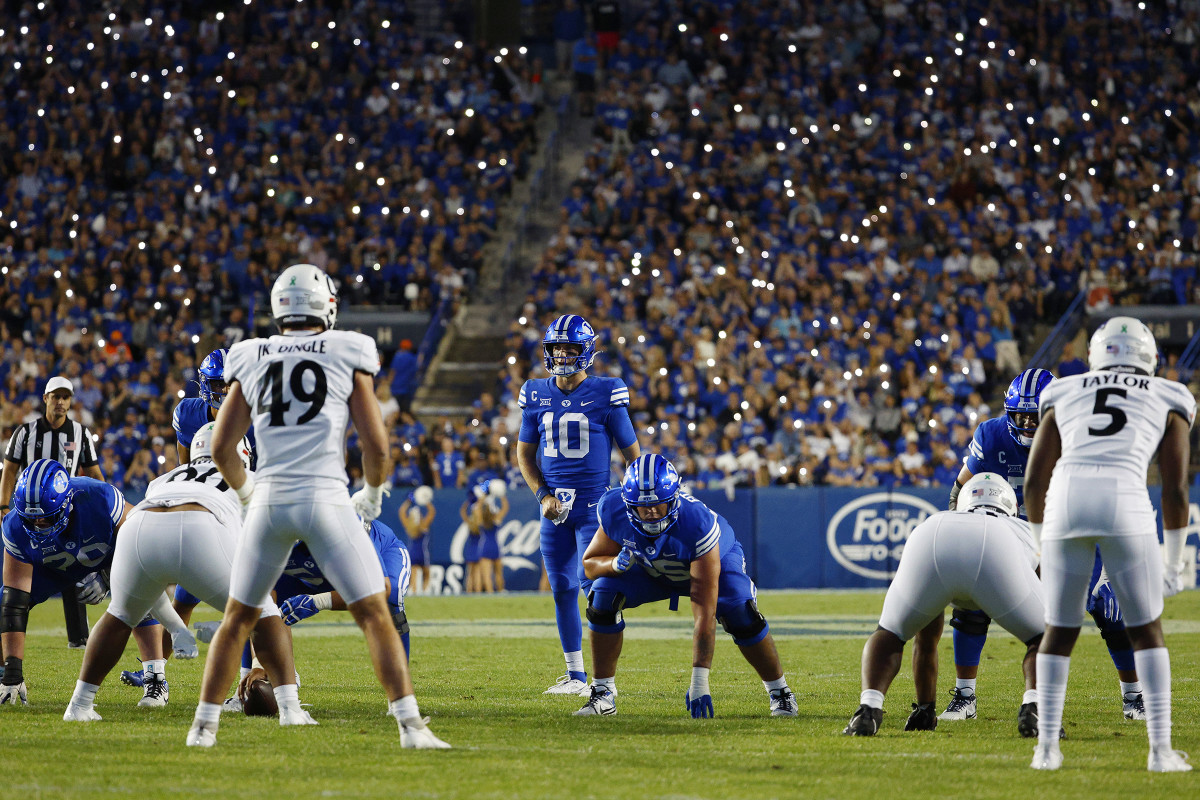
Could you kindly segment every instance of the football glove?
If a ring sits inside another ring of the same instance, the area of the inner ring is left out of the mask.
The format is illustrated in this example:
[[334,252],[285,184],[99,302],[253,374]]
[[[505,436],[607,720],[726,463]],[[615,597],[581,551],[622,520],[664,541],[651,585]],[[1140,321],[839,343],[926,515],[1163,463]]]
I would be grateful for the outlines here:
[[0,685],[0,705],[17,705],[18,701],[22,705],[28,706],[27,690],[24,682],[13,685]]
[[107,582],[102,574],[98,572],[91,572],[84,579],[76,583],[79,600],[87,604],[94,605],[101,602],[108,596],[109,590]]
[[1091,606],[1102,614],[1105,619],[1111,622],[1117,622],[1122,620],[1122,614],[1115,594],[1108,580],[1104,577],[1093,590]]
[[382,511],[382,501],[383,497],[390,494],[389,490],[384,486],[374,487],[367,485],[351,496],[351,502],[355,510],[363,520],[369,522],[378,518]]
[[316,615],[319,611],[314,602],[314,598],[310,595],[296,595],[279,604],[280,612],[286,625],[291,626],[302,620]]
[[614,571],[618,573],[624,573],[628,571],[633,563],[633,552],[627,548],[623,547],[619,553],[612,561],[611,565]]
[[1164,568],[1163,577],[1164,584],[1163,593],[1164,597],[1171,597],[1180,592],[1185,588],[1184,579],[1184,565],[1177,565],[1173,567],[1169,566]]
[[692,700],[690,690],[685,695],[685,706],[693,719],[708,718],[712,718],[715,716],[711,694],[704,694]]

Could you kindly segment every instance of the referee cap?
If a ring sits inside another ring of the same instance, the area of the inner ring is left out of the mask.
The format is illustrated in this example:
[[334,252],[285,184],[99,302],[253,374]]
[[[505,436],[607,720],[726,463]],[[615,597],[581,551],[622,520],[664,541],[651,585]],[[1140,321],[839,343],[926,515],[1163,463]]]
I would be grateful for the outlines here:
[[59,389],[64,389],[74,395],[74,386],[68,378],[61,376],[55,376],[48,381],[43,394],[47,395]]

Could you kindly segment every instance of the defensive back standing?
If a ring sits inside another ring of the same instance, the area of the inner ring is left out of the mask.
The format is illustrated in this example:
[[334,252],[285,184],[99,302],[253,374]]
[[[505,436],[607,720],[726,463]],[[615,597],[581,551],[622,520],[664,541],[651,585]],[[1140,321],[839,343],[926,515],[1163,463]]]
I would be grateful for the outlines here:
[[[1167,589],[1173,593],[1181,587],[1182,553],[1188,519],[1188,433],[1196,412],[1196,401],[1182,384],[1154,376],[1158,359],[1154,336],[1143,323],[1131,317],[1113,317],[1092,334],[1088,358],[1091,372],[1059,379],[1047,387],[1040,400],[1041,422],[1033,443],[1026,473],[1025,497],[1029,520],[1042,540],[1042,572],[1046,601],[1046,631],[1037,656],[1037,682],[1040,700],[1039,739],[1031,766],[1036,769],[1059,769],[1063,759],[1058,740],[1071,652],[1081,625],[1086,594],[1097,544],[1123,612],[1143,690],[1150,744],[1149,771],[1186,771],[1192,769],[1171,746],[1171,682],[1169,658],[1161,630],[1165,557]],[[1163,484],[1162,499],[1165,553],[1159,553],[1155,515],[1146,487],[1148,463],[1156,454]]]
[[[314,265],[300,264],[285,269],[271,291],[272,313],[281,333],[273,337],[240,342],[230,350],[225,373],[230,392],[219,413],[213,441],[213,457],[226,481],[249,507],[232,567],[230,591],[224,619],[214,638],[201,689],[201,700],[186,743],[196,746],[214,745],[222,702],[237,672],[237,658],[298,538],[304,541],[327,579],[343,599],[366,636],[376,674],[388,694],[389,710],[399,723],[402,747],[449,748],[428,729],[419,714],[406,659],[388,609],[382,568],[358,517],[373,521],[381,511],[382,485],[387,475],[387,437],[374,393],[373,377],[380,367],[375,342],[362,333],[333,331],[337,312],[337,290],[328,276]],[[342,446],[349,416],[353,420],[361,442],[366,488],[349,497]],[[254,416],[258,453],[257,476],[250,478],[237,454],[237,446]]]

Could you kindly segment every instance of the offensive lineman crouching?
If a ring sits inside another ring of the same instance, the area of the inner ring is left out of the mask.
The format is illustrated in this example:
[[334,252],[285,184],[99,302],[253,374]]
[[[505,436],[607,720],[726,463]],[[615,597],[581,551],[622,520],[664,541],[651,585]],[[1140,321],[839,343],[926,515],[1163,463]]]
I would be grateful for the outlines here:
[[756,608],[756,586],[744,572],[744,555],[729,523],[701,502],[681,493],[676,469],[662,456],[644,453],[626,471],[621,488],[608,490],[598,501],[599,528],[582,559],[587,577],[593,581],[587,610],[595,677],[588,702],[575,715],[615,715],[615,672],[623,641],[623,609],[688,594],[694,616],[692,681],[684,705],[693,718],[715,716],[708,680],[714,650],[716,624],[719,620],[762,679],[769,696],[771,716],[797,716],[796,698],[788,687],[766,621]]
[[874,736],[882,721],[884,695],[899,671],[905,642],[915,637],[913,668],[917,699],[904,730],[935,730],[938,719],[935,709],[938,651],[946,605],[983,611],[1028,646],[1022,663],[1026,689],[1018,715],[1018,731],[1027,738],[1037,734],[1038,715],[1035,682],[1035,655],[1042,636],[1044,609],[1041,584],[1035,572],[1038,561],[1035,541],[1027,523],[1016,518],[1018,504],[1013,489],[998,473],[980,472],[963,485],[956,510],[934,514],[917,526],[907,541],[897,572],[885,597],[879,625],[866,644],[862,658],[862,692],[859,706],[842,733],[854,736]]

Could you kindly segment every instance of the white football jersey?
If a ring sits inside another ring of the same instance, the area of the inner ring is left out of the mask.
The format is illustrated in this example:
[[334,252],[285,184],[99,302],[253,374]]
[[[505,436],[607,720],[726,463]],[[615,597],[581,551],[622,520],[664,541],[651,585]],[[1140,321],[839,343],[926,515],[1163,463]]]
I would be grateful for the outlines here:
[[1166,428],[1169,413],[1177,412],[1191,425],[1195,417],[1196,401],[1187,388],[1177,382],[1163,378],[1104,370],[1060,378],[1047,385],[1040,398],[1039,413],[1044,415],[1053,408],[1062,444],[1059,465],[1091,465],[1126,473],[1130,479],[1145,485],[1149,464],[1156,454]]
[[223,525],[240,525],[242,507],[236,492],[227,485],[211,457],[202,457],[179,466],[152,481],[149,485],[144,500],[135,507],[134,511],[152,507],[165,507],[193,503],[201,505],[213,513]]
[[237,381],[252,412],[257,454],[256,476],[259,487],[254,494],[271,502],[300,502],[313,499],[312,489],[347,489],[344,442],[349,421],[348,401],[353,389],[355,372],[362,371],[374,377],[381,367],[374,339],[357,332],[332,330],[327,331],[297,331],[237,343],[230,349],[225,362],[225,380],[230,383]]

